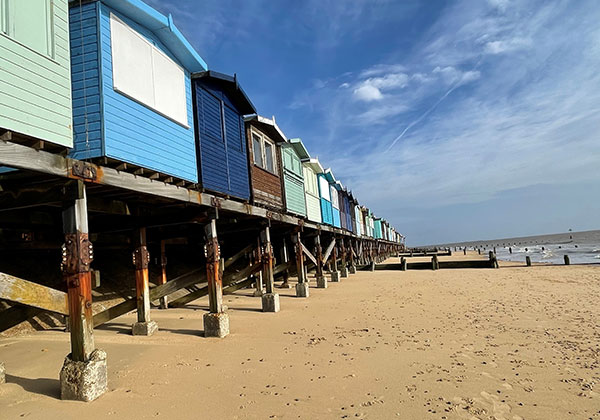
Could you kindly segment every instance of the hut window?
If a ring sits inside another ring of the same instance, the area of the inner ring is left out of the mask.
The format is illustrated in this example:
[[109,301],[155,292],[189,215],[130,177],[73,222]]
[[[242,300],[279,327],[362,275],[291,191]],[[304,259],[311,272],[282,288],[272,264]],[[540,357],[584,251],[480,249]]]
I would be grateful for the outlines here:
[[40,54],[53,58],[54,54],[54,21],[53,0],[0,0],[0,32],[4,33],[14,40]]
[[252,132],[253,154],[254,155],[253,160],[255,165],[272,173],[276,174],[275,155],[274,157],[275,150],[275,146],[273,142],[265,136],[256,132]]
[[273,145],[267,141],[264,142],[265,150],[265,157],[266,169],[271,172],[274,172],[274,170]]
[[110,16],[111,31],[112,68],[113,86],[115,90],[148,107],[168,118],[188,128],[186,92],[184,70],[169,57],[149,41],[117,17],[112,12]]
[[254,134],[253,133],[252,139],[253,137],[253,146],[254,164],[260,167],[263,167],[262,150],[262,142],[260,137]]

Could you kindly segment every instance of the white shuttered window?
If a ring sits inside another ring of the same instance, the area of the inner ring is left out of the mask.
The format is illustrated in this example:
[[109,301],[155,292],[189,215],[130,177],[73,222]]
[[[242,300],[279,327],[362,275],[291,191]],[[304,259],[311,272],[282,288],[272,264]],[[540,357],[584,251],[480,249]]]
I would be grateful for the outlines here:
[[188,128],[185,76],[183,69],[140,34],[117,17],[112,12],[110,17],[111,27],[111,41],[113,76],[113,86],[115,90],[149,107],[170,119]]

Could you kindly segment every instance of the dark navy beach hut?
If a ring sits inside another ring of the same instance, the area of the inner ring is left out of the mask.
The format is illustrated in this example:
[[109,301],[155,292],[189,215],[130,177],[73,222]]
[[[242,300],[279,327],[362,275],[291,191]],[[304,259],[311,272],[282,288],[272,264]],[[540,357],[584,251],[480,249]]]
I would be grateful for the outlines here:
[[70,30],[74,145],[71,155],[78,159],[102,158],[151,171],[195,183],[198,181],[194,134],[194,127],[190,73],[206,70],[206,64],[174,25],[172,17],[163,15],[139,0],[99,0],[82,2],[70,1]]
[[238,83],[237,78],[212,71],[193,74],[194,105],[197,130],[198,168],[201,186],[205,189],[244,200],[250,200],[250,185],[246,138],[243,116],[249,114],[255,114],[256,110]]

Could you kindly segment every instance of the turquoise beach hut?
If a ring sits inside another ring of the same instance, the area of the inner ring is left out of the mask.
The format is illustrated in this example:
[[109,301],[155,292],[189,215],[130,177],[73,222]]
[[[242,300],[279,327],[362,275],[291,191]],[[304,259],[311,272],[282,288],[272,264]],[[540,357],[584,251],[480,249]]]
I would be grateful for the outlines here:
[[69,13],[67,1],[0,0],[0,135],[7,131],[11,132],[12,141],[19,141],[18,137],[31,138],[47,142],[46,149],[51,145],[61,148],[69,148],[73,146],[71,85],[71,70],[69,46]]
[[295,139],[291,139],[284,143],[281,143],[281,152],[283,167],[284,190],[286,207],[287,212],[302,216],[306,216],[306,211],[305,192],[302,159],[310,157],[300,138]]

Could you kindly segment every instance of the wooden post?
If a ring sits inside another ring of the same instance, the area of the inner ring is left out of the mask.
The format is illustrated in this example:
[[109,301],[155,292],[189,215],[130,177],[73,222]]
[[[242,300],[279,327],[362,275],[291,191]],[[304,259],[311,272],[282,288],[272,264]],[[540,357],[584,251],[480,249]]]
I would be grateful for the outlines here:
[[304,256],[303,248],[302,247],[300,230],[299,229],[292,234],[292,241],[295,245],[296,263],[298,282],[296,285],[296,296],[305,298],[309,297],[309,287],[305,271]]
[[303,283],[307,280],[305,276],[304,265],[304,254],[302,248],[301,239],[301,235],[299,231],[292,234],[292,242],[294,243],[295,247],[296,266],[297,270],[298,283]]
[[219,313],[223,312],[222,277],[219,265],[220,263],[220,246],[219,248],[216,226],[216,219],[212,219],[205,227],[206,245],[206,262],[207,278],[209,297],[209,305],[210,313]]
[[62,264],[63,278],[67,285],[68,304],[69,312],[68,323],[71,341],[71,360],[81,362],[87,362],[95,349],[93,333],[93,324],[90,265],[93,259],[93,248],[89,239],[86,188],[82,181],[77,181],[70,192],[72,198],[66,201],[62,215],[65,240],[62,250]]
[[530,256],[526,256],[526,266],[528,266],[528,267],[532,265],[531,262]]
[[223,311],[222,272],[220,268],[220,249],[218,241],[216,225],[216,219],[212,217],[211,222],[204,227],[206,241],[205,250],[206,262],[207,284],[209,299],[209,313],[205,313],[203,317],[205,337],[214,337],[223,338],[229,334],[229,317],[227,313]]
[[[166,241],[162,239],[160,244],[161,258],[161,273],[160,284],[165,284],[167,281],[167,275],[166,268],[167,264],[166,249]],[[168,309],[168,296],[164,296],[159,299],[161,309]]]
[[263,229],[260,235],[261,243],[261,256],[263,279],[265,283],[267,293],[273,293],[274,286],[273,265],[273,255],[271,242],[270,237],[270,230],[268,226]]
[[407,261],[405,257],[401,257],[401,271],[406,271],[407,269]]
[[564,255],[564,264],[566,265],[570,265],[570,259],[568,255]]
[[[285,240],[285,236],[282,240],[282,259],[284,264],[287,264],[289,261],[289,257],[286,239]],[[289,284],[289,269],[288,271],[287,267],[283,273],[283,282],[281,286],[283,288],[292,288]]]
[[157,324],[150,319],[150,305],[149,282],[149,271],[148,271],[150,256],[147,248],[146,233],[146,228],[143,227],[136,230],[134,241],[137,246],[133,253],[133,263],[135,267],[136,294],[137,302],[137,322],[132,325],[132,335],[151,335],[157,330]]
[[348,277],[347,258],[347,251],[345,245],[345,240],[343,236],[340,238],[341,260],[341,271],[340,273],[341,277]]
[[263,279],[266,286],[266,292],[262,297],[262,308],[263,312],[279,312],[280,308],[279,295],[274,292],[273,256],[273,248],[271,242],[269,226],[266,226],[260,235],[261,242],[262,258],[261,257]]
[[320,233],[319,231],[315,237],[315,257],[317,261],[316,268],[316,272],[317,288],[327,288],[327,281],[323,273],[323,257],[320,239]]
[[439,263],[437,255],[433,255],[432,258],[432,269],[434,270],[438,270],[439,268]]
[[331,281],[334,282],[339,282],[340,280],[340,273],[338,270],[338,266],[337,262],[338,258],[337,251],[337,240],[334,236],[334,238],[336,241],[335,245],[333,247],[331,255]]
[[91,278],[90,265],[93,258],[93,248],[89,239],[86,188],[84,183],[79,180],[72,185],[67,185],[64,207],[62,214],[65,242],[62,248],[62,265],[63,277],[67,285],[68,321],[71,343],[71,354],[65,358],[60,374],[61,399],[85,401],[92,401],[107,391],[107,373],[106,352],[95,348],[93,333],[94,324],[92,310]]

